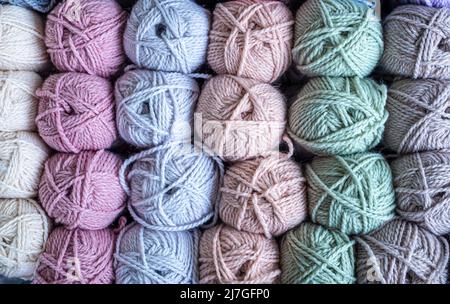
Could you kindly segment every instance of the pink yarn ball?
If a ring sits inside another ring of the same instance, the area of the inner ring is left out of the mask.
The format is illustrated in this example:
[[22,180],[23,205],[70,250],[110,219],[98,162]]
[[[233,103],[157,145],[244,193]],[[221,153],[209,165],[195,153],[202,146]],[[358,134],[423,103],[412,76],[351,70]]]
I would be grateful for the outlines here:
[[126,200],[126,195],[121,186],[119,179],[119,172],[122,162],[118,156],[106,151],[84,152],[78,154],[56,154],[46,162],[39,189],[39,198],[48,215],[58,223],[65,225],[69,229],[79,228],[92,230],[102,229],[110,225],[125,208]]
[[116,236],[112,230],[107,229],[94,231],[82,230],[78,229],[74,230],[67,230],[62,227],[58,227],[51,233],[46,245],[45,252],[40,256],[40,261],[33,284],[111,284],[115,282],[115,277],[113,267],[113,255],[115,246]]
[[64,73],[50,76],[44,83],[42,87],[37,93],[40,98],[38,115],[36,121],[40,135],[49,146],[58,151],[76,153],[85,150],[99,150],[108,148],[117,139],[117,130],[115,120],[115,107],[113,87],[108,81],[100,77],[81,73]]
[[45,42],[53,64],[61,71],[82,72],[103,77],[108,77],[117,74],[125,62],[125,55],[122,40],[128,15],[115,0],[68,0],[62,2],[55,7],[47,17]]

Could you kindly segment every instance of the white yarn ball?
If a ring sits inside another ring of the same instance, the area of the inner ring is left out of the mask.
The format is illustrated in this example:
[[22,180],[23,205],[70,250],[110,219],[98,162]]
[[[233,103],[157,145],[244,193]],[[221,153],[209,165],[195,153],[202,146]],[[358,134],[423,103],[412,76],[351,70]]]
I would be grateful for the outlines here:
[[31,280],[38,265],[38,260],[40,255],[43,251],[49,232],[49,220],[45,213],[34,200],[27,199],[0,199],[0,275],[11,278],[20,278],[26,280]]
[[0,5],[0,70],[17,70],[42,71],[48,67],[49,60],[44,42],[44,22],[42,17],[36,12],[21,7],[10,5]]
[[0,197],[5,198],[31,198],[37,196],[38,188],[40,179],[45,162],[49,155],[49,149],[38,135],[32,132],[0,132]]
[[36,130],[35,119],[37,115],[38,104],[38,100],[36,96],[36,91],[41,85],[43,81],[41,77],[36,72],[18,71],[0,71],[0,131],[6,132],[21,131],[32,131]]

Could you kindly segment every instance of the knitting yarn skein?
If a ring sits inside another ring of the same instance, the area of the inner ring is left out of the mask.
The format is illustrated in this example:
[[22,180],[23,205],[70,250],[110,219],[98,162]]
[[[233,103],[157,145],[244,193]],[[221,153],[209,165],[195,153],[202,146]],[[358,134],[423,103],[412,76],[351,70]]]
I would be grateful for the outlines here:
[[48,215],[58,223],[65,225],[69,229],[78,228],[92,230],[107,228],[125,208],[126,195],[120,184],[119,177],[119,171],[123,161],[117,156],[107,151],[98,151],[96,152],[83,152],[79,154],[57,154],[53,156],[46,162],[39,188],[39,198]]
[[198,236],[194,236],[199,232],[192,232],[184,231],[176,232],[160,231],[147,229],[136,223],[134,223],[123,230],[118,237],[115,258],[116,284],[192,284],[198,282],[197,273],[197,268]]
[[117,137],[113,88],[107,80],[97,76],[78,73],[52,74],[44,83],[42,87],[37,93],[40,99],[39,106],[39,111],[36,121],[40,135],[49,146],[58,151],[76,153],[85,150],[99,150],[109,148]]
[[106,77],[113,76],[119,72],[125,61],[125,55],[122,43],[122,39],[127,18],[127,14],[115,0],[68,0],[58,4],[47,17],[45,42],[52,61],[58,70],[66,72],[79,72]]
[[434,235],[427,230],[420,227],[414,223],[397,219],[388,223],[378,230],[369,235],[355,238],[357,242],[356,249],[356,258],[357,280],[358,284],[445,284],[447,281],[448,273],[449,245],[447,240],[443,237],[439,237]]
[[282,272],[281,281],[285,284],[351,284],[356,280],[354,276],[354,263],[355,259],[354,254],[354,242],[347,236],[341,232],[334,230],[329,230],[321,226],[310,223],[302,223],[299,227],[290,231],[284,236],[281,246],[281,266]]
[[198,69],[206,60],[206,55],[208,44],[208,34],[210,26],[209,12],[193,1],[179,0],[140,0],[134,5],[127,24],[124,39],[124,44],[126,53],[133,63],[143,68],[170,72],[191,73]]
[[44,42],[44,23],[41,16],[37,13],[21,7],[10,5],[0,5],[0,35],[1,39],[0,48],[0,70],[22,70],[39,72],[45,70],[49,65],[49,61]]
[[38,104],[38,100],[35,93],[42,83],[41,77],[36,72],[16,71],[0,71],[0,131],[6,132],[25,131],[32,131],[36,130],[35,119],[37,114]]
[[39,264],[33,284],[110,284],[114,283],[115,278],[113,266],[113,256],[115,245],[116,237],[115,233],[111,230],[106,229],[93,231],[76,229],[74,230],[67,230],[62,227],[58,227],[51,233],[46,245],[45,252],[41,255]]
[[450,8],[450,1],[448,0],[394,0],[393,3],[396,4],[412,4],[423,5],[431,7],[442,8],[440,7]]
[[385,85],[380,85],[371,79],[349,78],[339,78],[322,77],[311,79],[300,92],[289,109],[289,132],[292,138],[301,146],[313,153],[321,155],[342,155],[366,151],[374,147],[381,141],[385,123],[388,117],[385,107],[387,95],[387,89]]
[[42,13],[46,13],[50,11],[56,3],[56,0],[0,0],[0,4],[10,4],[19,6],[32,9]]
[[200,242],[199,262],[200,284],[270,284],[277,283],[280,275],[279,262],[279,249],[277,243],[274,239],[268,239],[261,235],[243,232],[238,231],[226,225],[221,224],[204,232]]
[[38,264],[39,255],[44,251],[44,246],[48,236],[49,230],[49,221],[44,212],[35,201],[27,199],[0,199],[0,275],[12,278],[21,278],[30,281],[33,277]]
[[117,104],[117,123],[120,135],[125,141],[138,147],[149,147],[156,146],[170,140],[174,141],[187,139],[191,138],[194,109],[200,90],[196,81],[192,78],[183,74],[141,70],[130,70],[116,82],[116,88],[115,92]]

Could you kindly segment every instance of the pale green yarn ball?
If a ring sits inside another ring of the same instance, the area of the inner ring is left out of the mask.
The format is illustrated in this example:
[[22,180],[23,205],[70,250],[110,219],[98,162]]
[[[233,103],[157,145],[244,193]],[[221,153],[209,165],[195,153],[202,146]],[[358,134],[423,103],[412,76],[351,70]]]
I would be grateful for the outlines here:
[[355,282],[355,267],[354,242],[347,236],[341,232],[310,223],[302,223],[301,225],[287,233],[282,241],[281,248],[281,268],[282,272],[281,279],[283,284],[350,284]]
[[311,152],[320,155],[341,155],[367,151],[375,146],[381,141],[384,129],[384,125],[388,117],[388,113],[385,107],[387,96],[387,87],[369,79],[363,79],[356,77],[348,78],[320,77],[311,79],[299,93],[295,99],[289,110],[289,133],[295,142]]
[[322,157],[315,158],[306,168],[308,203],[310,217],[313,222],[331,228],[335,228],[347,234],[366,234],[378,228],[386,222],[394,217],[395,207],[395,197],[392,174],[389,165],[382,155],[377,153],[362,153],[344,156]]

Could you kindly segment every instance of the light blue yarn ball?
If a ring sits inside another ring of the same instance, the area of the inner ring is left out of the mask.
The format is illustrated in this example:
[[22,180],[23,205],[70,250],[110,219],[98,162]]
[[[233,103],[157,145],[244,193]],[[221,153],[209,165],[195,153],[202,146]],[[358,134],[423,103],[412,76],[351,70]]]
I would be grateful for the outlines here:
[[124,229],[120,234],[117,241],[115,257],[116,283],[119,284],[192,284],[197,283],[198,279],[197,263],[198,243],[198,231],[189,232],[187,231],[176,232],[158,231],[145,228],[138,224],[134,223]]
[[56,4],[56,0],[0,0],[0,4],[10,4],[19,6],[32,9],[43,13],[49,12],[54,6]]
[[117,123],[120,135],[127,142],[138,147],[152,147],[171,140],[177,140],[190,139],[192,134],[192,125],[194,109],[200,91],[197,83],[194,79],[183,74],[166,72],[139,70],[131,70],[118,79],[115,92],[117,105]]
[[155,70],[190,73],[199,68],[206,60],[210,22],[209,12],[191,0],[139,0],[133,8],[127,25],[124,37],[124,47],[127,55],[137,66]]

